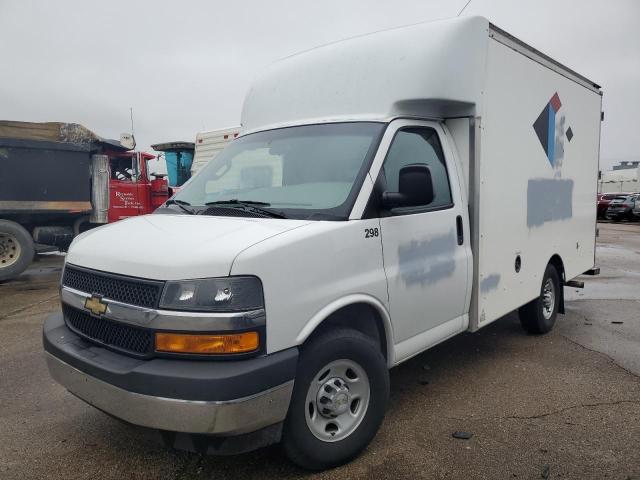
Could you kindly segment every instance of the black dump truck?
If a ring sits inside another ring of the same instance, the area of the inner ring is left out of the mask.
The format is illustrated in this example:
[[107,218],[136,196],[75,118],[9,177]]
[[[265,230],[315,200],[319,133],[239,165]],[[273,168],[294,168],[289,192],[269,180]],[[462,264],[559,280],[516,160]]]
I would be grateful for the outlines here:
[[[104,139],[79,124],[54,122],[40,123],[0,121],[0,281],[13,279],[26,269],[40,250],[66,249],[76,235],[87,229],[130,216],[149,213],[168,198],[167,182],[159,175],[151,181],[145,161],[154,156],[131,151],[133,144],[123,145],[120,141]],[[124,197],[126,204],[116,205]]]

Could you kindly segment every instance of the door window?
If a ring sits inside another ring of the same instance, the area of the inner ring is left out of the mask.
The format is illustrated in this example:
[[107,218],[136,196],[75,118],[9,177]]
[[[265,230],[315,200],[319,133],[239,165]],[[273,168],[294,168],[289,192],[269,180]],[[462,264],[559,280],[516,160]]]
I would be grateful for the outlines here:
[[127,156],[121,157],[110,157],[110,165],[111,179],[129,182],[136,182],[138,174],[135,159]]
[[443,151],[436,131],[432,128],[420,127],[411,127],[399,130],[395,136],[385,159],[381,173],[383,177],[384,190],[388,191],[397,192],[399,187],[399,172],[404,166],[412,164],[423,164],[428,166],[432,177],[434,196],[431,203],[417,207],[406,208],[407,212],[426,209],[440,209],[449,207],[453,205],[451,191]]

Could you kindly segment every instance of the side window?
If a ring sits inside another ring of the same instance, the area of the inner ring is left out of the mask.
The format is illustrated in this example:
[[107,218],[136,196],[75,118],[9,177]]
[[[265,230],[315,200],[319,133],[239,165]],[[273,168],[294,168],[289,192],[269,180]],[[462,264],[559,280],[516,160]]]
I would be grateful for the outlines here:
[[136,180],[138,174],[135,160],[130,157],[110,157],[110,167],[111,177],[113,180],[128,181],[132,182]]
[[383,165],[382,172],[386,181],[386,191],[398,191],[399,185],[399,175],[400,169],[409,164],[424,164],[428,166],[431,173],[434,191],[434,197],[432,202],[424,207],[437,208],[452,205],[452,196],[445,161],[438,135],[434,129],[423,127],[412,127],[399,130],[396,134],[390,147]]

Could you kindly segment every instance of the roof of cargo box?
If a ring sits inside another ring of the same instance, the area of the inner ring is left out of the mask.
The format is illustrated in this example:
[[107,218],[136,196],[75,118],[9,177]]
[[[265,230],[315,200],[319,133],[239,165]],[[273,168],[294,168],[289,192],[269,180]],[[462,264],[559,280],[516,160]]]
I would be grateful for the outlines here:
[[99,136],[82,125],[74,123],[56,122],[28,122],[0,120],[0,138],[6,138],[15,140],[55,142],[86,146],[95,145],[100,145],[117,150],[125,151],[129,149],[125,147],[117,140],[107,139]]
[[482,113],[482,96],[488,40],[491,36],[539,62],[544,63],[563,74],[592,88],[596,85],[494,26],[485,17],[469,16],[401,27],[356,37],[326,45],[287,57],[273,64],[254,82],[245,99],[242,114],[243,133],[294,124],[357,120],[383,120],[400,116],[416,116],[424,118],[438,118],[477,115]]

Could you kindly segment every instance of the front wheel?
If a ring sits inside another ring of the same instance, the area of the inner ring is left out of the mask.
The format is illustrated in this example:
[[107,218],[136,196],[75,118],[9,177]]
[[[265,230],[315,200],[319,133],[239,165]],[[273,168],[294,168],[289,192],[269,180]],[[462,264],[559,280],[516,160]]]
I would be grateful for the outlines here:
[[554,266],[549,264],[546,269],[544,274],[539,297],[530,302],[519,309],[519,315],[521,324],[524,330],[532,334],[541,334],[548,333],[554,326],[559,308],[561,296],[561,286],[559,274]]
[[389,395],[389,375],[385,360],[378,345],[370,338],[358,331],[342,328],[336,328],[318,336],[302,349],[291,403],[283,431],[283,447],[290,460],[301,467],[312,470],[321,470],[337,466],[347,462],[359,454],[374,437],[383,419]]

